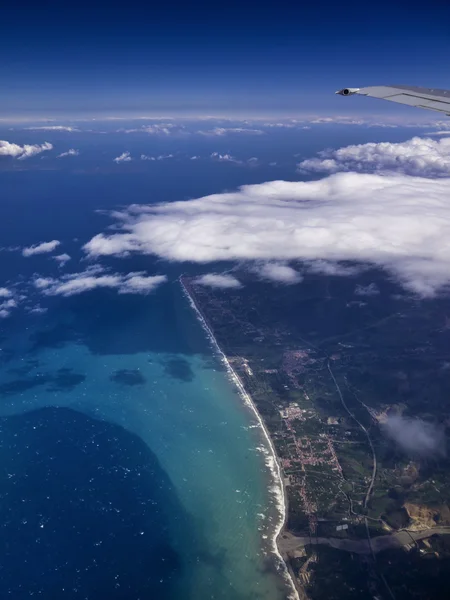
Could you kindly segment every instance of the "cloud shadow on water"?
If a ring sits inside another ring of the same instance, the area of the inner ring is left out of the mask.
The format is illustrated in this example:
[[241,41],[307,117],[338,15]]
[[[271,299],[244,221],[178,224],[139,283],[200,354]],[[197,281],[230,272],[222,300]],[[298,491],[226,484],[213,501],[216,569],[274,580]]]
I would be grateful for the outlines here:
[[189,382],[193,381],[194,377],[194,373],[189,363],[186,359],[179,357],[175,357],[160,361],[164,367],[166,374],[174,378],[184,382]]
[[55,376],[49,389],[51,391],[71,391],[78,385],[84,382],[86,378],[85,374],[76,373],[70,368],[62,368],[57,371],[56,377]]
[[15,375],[24,376],[29,374],[29,373],[40,365],[40,361],[36,359],[28,359],[23,366],[8,369],[8,373]]
[[52,382],[53,378],[50,374],[38,373],[31,377],[12,380],[0,384],[0,396],[8,396],[17,394],[21,394],[29,390]]
[[115,371],[110,377],[111,380],[118,384],[122,385],[133,386],[138,385],[142,385],[146,383],[146,379],[138,369],[123,369]]
[[[72,368],[62,368],[55,372],[38,372],[28,377],[22,377],[1,383],[0,386],[0,397],[12,396],[18,394],[22,394],[28,390],[46,385],[48,385],[48,391],[55,392],[70,392],[78,385],[84,382],[87,377],[83,374],[74,372]],[[17,375],[21,375],[20,369],[13,369],[9,371]]]

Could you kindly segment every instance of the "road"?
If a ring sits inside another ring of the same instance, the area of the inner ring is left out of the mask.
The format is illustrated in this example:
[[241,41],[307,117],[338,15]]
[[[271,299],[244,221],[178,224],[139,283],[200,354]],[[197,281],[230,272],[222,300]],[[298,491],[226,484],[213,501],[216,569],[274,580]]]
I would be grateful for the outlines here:
[[373,490],[375,480],[377,471],[377,460],[375,450],[371,439],[368,431],[364,426],[349,409],[343,397],[343,395],[339,385],[338,384],[330,365],[330,360],[328,360],[327,363],[328,370],[332,378],[339,396],[342,404],[344,408],[349,415],[359,426],[362,429],[366,436],[371,449],[373,459],[372,466],[372,471],[371,480],[367,490],[363,505],[366,510],[371,495]]

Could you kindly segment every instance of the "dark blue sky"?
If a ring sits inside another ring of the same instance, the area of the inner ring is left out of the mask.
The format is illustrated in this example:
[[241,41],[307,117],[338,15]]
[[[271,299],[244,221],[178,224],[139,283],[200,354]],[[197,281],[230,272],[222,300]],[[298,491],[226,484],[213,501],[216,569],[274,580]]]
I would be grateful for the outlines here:
[[123,2],[119,5],[52,2],[10,4],[3,8],[0,26],[0,79],[1,83],[0,110],[3,116],[91,116],[153,114],[287,115],[292,116],[308,113],[354,113],[408,110],[371,100],[353,99],[350,103],[333,95],[334,90],[345,85],[356,86],[384,83],[400,83],[449,88],[450,30],[450,4],[447,0],[358,2],[353,0],[317,0],[309,4],[282,1],[257,4],[253,2],[197,4],[193,2],[167,2],[163,5]]

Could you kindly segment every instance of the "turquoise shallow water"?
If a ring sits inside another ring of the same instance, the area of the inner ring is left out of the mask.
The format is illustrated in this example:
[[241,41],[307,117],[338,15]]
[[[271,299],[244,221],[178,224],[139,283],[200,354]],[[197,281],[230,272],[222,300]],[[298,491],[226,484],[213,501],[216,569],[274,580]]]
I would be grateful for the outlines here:
[[[1,520],[8,523],[8,535],[27,544],[27,564],[34,564],[35,574],[24,582],[23,597],[10,577],[0,583],[2,597],[12,589],[16,598],[28,597],[25,590],[74,598],[112,598],[279,599],[287,592],[270,550],[270,538],[279,515],[271,488],[274,480],[266,464],[267,444],[252,412],[246,407],[212,348],[176,282],[161,294],[133,300],[108,293],[95,293],[88,306],[118,319],[115,331],[105,326],[105,316],[90,321],[86,305],[59,299],[48,313],[10,324],[2,343],[3,369],[0,377],[3,473]],[[168,340],[155,343],[167,333],[185,352],[152,351],[141,337],[153,336],[152,347],[168,346]],[[23,557],[19,545],[6,553],[11,572],[19,570]],[[171,296],[170,322],[164,320],[169,314],[156,309]],[[134,328],[131,308],[138,303],[140,327]],[[67,586],[73,575],[66,562],[77,561],[75,584]],[[44,552],[50,557],[45,565],[36,560]],[[73,534],[69,552],[66,546],[68,528]],[[28,509],[17,510],[18,499]]]
[[[168,264],[148,256],[101,261],[103,266],[121,273],[144,270],[149,274],[167,274],[170,280],[148,296],[118,294],[112,290],[98,290],[68,298],[42,296],[31,283],[35,274],[48,278],[87,268],[80,246],[109,224],[109,218],[95,209],[117,208],[121,203],[178,199],[216,187],[207,173],[196,179],[130,174],[126,175],[49,171],[2,173],[3,196],[0,202],[0,239],[3,246],[18,247],[53,239],[61,240],[61,252],[68,252],[73,258],[62,270],[47,254],[25,259],[19,251],[0,252],[0,286],[8,285],[21,300],[9,319],[0,320],[0,533],[7,542],[0,547],[0,598],[28,599],[32,597],[102,600],[210,600],[277,600],[286,597],[286,589],[271,551],[271,536],[279,516],[271,473],[266,464],[268,445],[251,410],[246,407],[211,346],[177,281],[183,271],[199,272],[193,266]],[[29,314],[26,309],[39,303],[48,310],[43,314]]]

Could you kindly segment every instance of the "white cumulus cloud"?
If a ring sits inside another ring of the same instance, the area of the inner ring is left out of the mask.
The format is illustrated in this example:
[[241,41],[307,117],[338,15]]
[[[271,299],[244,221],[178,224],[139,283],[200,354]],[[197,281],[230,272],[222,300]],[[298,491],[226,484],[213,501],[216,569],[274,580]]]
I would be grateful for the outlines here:
[[59,246],[61,242],[57,240],[51,240],[53,241],[39,243],[39,244],[28,247],[22,248],[22,254],[24,257],[28,257],[39,254],[43,254],[53,252],[55,248]]
[[25,298],[19,295],[15,294],[7,288],[2,287],[0,290],[0,318],[4,319],[9,317],[14,309],[18,307],[20,300]]
[[82,272],[76,273],[71,273],[58,278],[46,278],[36,277],[33,285],[45,295],[52,296],[61,296],[68,297],[101,288],[115,289],[121,294],[148,294],[168,279],[165,275],[149,276],[142,272],[133,272],[125,275],[117,273],[107,273],[100,267],[95,265]]
[[195,279],[195,283],[211,287],[220,288],[237,288],[241,287],[241,284],[234,276],[227,274],[210,273],[201,276]]
[[415,137],[405,142],[397,143],[384,142],[353,145],[334,150],[327,150],[319,153],[319,157],[305,160],[298,165],[300,171],[310,171],[334,173],[339,171],[358,172],[379,172],[392,171],[426,177],[450,177],[450,138],[435,139]]
[[128,162],[132,160],[131,156],[129,151],[125,152],[124,152],[120,155],[113,159],[114,163]]
[[284,264],[273,262],[268,262],[256,268],[257,273],[264,279],[285,284],[295,284],[301,282],[303,278],[301,274],[290,266]]
[[54,260],[58,262],[60,266],[64,266],[71,258],[67,253],[62,253],[64,254],[57,255],[52,257]]
[[352,263],[368,263],[385,268],[407,288],[423,296],[431,296],[441,287],[450,284],[450,178],[431,179],[399,175],[339,173],[317,181],[301,182],[272,181],[264,184],[244,186],[236,191],[191,200],[144,206],[132,206],[114,215],[120,222],[121,231],[109,234],[100,233],[83,247],[89,256],[114,255],[123,256],[131,253],[152,254],[174,261],[189,261],[201,263],[226,260],[277,261],[304,260],[310,269],[339,275],[354,274],[357,269]]
[[227,162],[241,163],[241,161],[240,161],[231,155],[229,154],[221,154],[218,152],[213,152],[210,156],[212,159],[220,161]]
[[40,145],[37,144],[33,145],[24,144],[23,146],[3,140],[0,140],[0,156],[8,156],[22,160],[33,156],[42,152],[51,150],[53,149],[53,145],[47,142]]
[[37,305],[34,306],[27,309],[27,312],[31,314],[42,314],[46,313],[48,309],[37,304]]
[[119,287],[119,293],[124,294],[147,294],[157,288],[158,286],[167,281],[167,277],[165,275],[149,276],[143,273],[131,273],[124,277],[120,286]]
[[66,152],[64,152],[58,155],[56,158],[61,158],[71,156],[78,156],[79,154],[79,150],[75,149],[70,149]]

